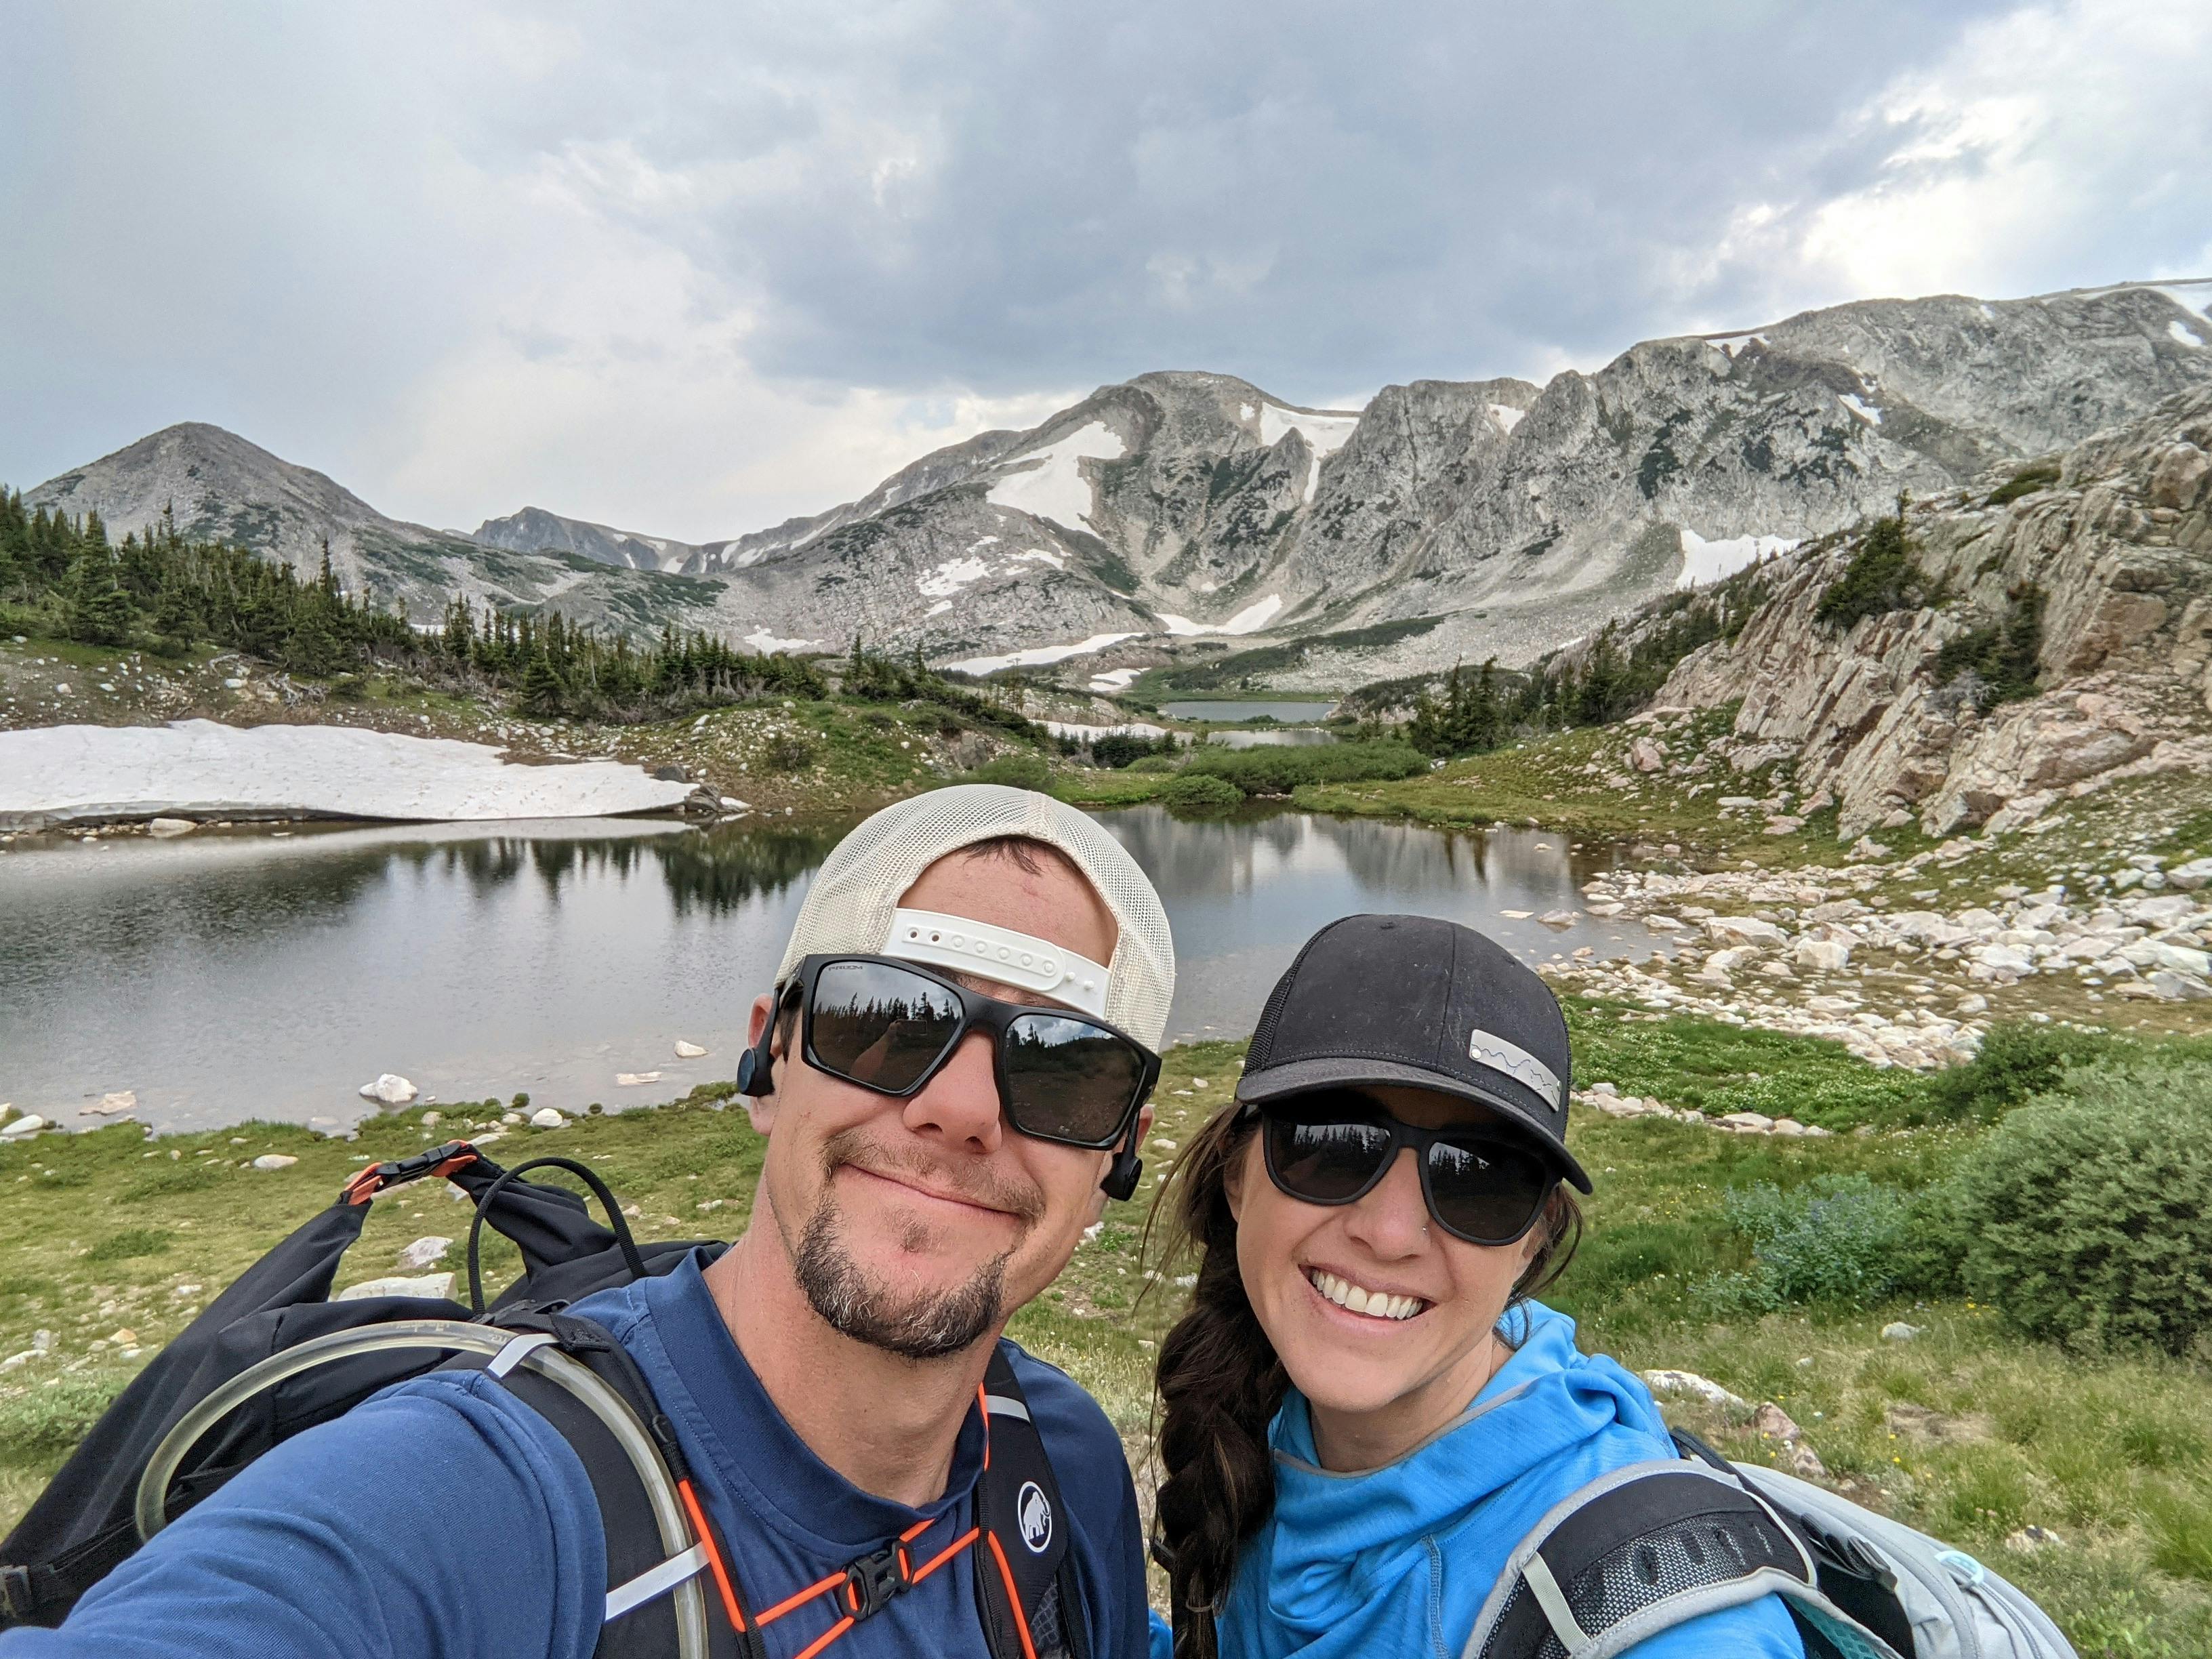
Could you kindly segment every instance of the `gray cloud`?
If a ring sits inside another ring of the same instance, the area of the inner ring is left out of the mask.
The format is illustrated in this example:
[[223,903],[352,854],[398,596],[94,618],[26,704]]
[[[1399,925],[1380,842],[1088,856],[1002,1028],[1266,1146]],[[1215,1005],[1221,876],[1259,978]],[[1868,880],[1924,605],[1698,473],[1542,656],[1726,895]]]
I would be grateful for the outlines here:
[[2204,207],[2212,27],[2124,0],[1712,0],[1708,3],[1190,4],[1133,0],[1108,9],[969,0],[870,0],[842,6],[491,7],[51,5],[11,11],[11,96],[0,109],[0,204],[17,246],[0,270],[9,395],[0,402],[0,477],[26,483],[179,418],[212,419],[351,483],[386,509],[449,523],[532,501],[683,535],[724,534],[857,491],[910,453],[987,420],[1032,419],[1052,398],[1156,367],[1224,368],[1308,402],[1420,375],[1545,374],[1657,333],[1743,325],[1872,291],[1957,288],[2002,294],[2191,269],[2212,258]]

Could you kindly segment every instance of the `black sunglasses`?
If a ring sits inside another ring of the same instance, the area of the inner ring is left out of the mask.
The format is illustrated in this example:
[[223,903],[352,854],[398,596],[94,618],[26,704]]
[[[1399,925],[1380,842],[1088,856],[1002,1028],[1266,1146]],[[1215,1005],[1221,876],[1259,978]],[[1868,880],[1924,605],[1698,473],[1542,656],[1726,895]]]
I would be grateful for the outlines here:
[[1301,1202],[1333,1206],[1353,1203],[1380,1183],[1403,1147],[1415,1152],[1425,1206],[1432,1219],[1454,1237],[1473,1243],[1493,1246],[1516,1243],[1535,1223],[1559,1176],[1548,1161],[1521,1143],[1473,1127],[1431,1130],[1409,1125],[1388,1114],[1369,1098],[1347,1091],[1331,1091],[1244,1108],[1261,1115],[1266,1170],[1277,1189]]
[[803,999],[803,1054],[807,1064],[825,1073],[885,1095],[909,1097],[926,1085],[972,1030],[994,1037],[994,1070],[1003,1110],[1014,1129],[1035,1139],[1087,1149],[1107,1149],[1121,1141],[1159,1075],[1159,1057],[1118,1028],[1076,1011],[1001,1001],[910,963],[879,956],[805,957],[789,987]]

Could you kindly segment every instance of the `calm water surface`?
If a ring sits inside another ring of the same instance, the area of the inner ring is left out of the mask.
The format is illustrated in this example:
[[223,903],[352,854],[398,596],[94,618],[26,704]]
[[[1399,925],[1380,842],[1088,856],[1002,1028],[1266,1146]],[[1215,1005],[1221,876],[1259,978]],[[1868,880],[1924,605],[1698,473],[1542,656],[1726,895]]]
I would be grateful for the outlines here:
[[1161,705],[1162,712],[1175,719],[1224,722],[1243,722],[1267,717],[1287,724],[1317,721],[1328,718],[1335,704],[1326,701],[1199,701],[1174,702]]
[[[733,1071],[750,997],[766,986],[808,880],[840,830],[743,824],[706,830],[628,821],[208,834],[164,842],[132,838],[0,852],[0,1100],[76,1125],[81,1108],[112,1091],[136,1091],[141,1122],[191,1128],[262,1116],[337,1126],[364,1114],[358,1085],[391,1070],[446,1100],[529,1091],[538,1105],[653,1102]],[[1183,822],[1151,806],[1101,816],[1161,888],[1181,959],[1170,1039],[1243,1035],[1297,945],[1324,921],[1358,911],[1408,910],[1449,916],[1484,928],[1534,961],[1584,945],[1648,951],[1644,930],[1586,920],[1563,932],[1500,913],[1578,908],[1580,883],[1613,861],[1609,848],[1571,853],[1565,836],[1526,829],[1468,834],[1285,812],[1243,822]],[[702,1060],[675,1059],[679,1037],[711,1050]],[[624,1088],[616,1074],[650,1070],[659,1082]]]

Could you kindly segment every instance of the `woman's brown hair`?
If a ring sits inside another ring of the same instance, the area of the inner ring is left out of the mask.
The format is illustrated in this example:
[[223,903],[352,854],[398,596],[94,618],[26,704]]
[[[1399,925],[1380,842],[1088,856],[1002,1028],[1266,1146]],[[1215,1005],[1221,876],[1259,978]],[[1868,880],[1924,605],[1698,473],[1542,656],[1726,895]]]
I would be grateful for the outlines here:
[[[1231,1589],[1238,1553],[1267,1522],[1275,1490],[1267,1432],[1288,1385],[1285,1373],[1244,1291],[1237,1261],[1228,1181],[1257,1125],[1232,1103],[1194,1135],[1157,1199],[1146,1231],[1164,1222],[1171,1257],[1194,1251],[1198,1267],[1188,1307],[1162,1342],[1156,1376],[1160,1407],[1158,1452],[1164,1476],[1158,1495],[1156,1529],[1176,1610],[1174,1659],[1215,1659],[1214,1618]],[[1543,1240],[1513,1291],[1516,1303],[1553,1283],[1572,1255],[1582,1222],[1575,1196],[1563,1182],[1556,1185],[1539,1223]]]

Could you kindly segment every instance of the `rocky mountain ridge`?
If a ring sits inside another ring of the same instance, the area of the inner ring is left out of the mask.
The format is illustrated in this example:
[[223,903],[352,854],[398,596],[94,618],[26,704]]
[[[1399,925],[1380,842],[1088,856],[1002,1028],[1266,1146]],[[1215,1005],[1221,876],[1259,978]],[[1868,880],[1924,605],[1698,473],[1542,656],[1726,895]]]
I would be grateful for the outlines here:
[[988,432],[921,459],[855,501],[723,542],[684,544],[526,508],[464,537],[389,520],[334,483],[210,427],[174,428],[31,491],[33,503],[100,511],[118,531],[149,520],[173,499],[188,525],[300,562],[327,535],[346,580],[409,603],[450,589],[623,627],[708,626],[763,647],[838,648],[854,635],[976,671],[1080,659],[1084,673],[1170,661],[1226,639],[1303,641],[1305,660],[1275,682],[1334,687],[1483,656],[1523,663],[1657,595],[1856,522],[1906,489],[1924,495],[1957,489],[2141,415],[2165,396],[2212,384],[2212,283],[2130,285],[2001,302],[1954,297],[1855,302],[1737,335],[1646,341],[1593,374],[1388,386],[1359,411],[1299,409],[1231,375],[1174,371],[1106,386],[1028,432]]
[[[1834,805],[1844,836],[1914,822],[1929,835],[2030,825],[2057,803],[2124,778],[2167,770],[2212,771],[2212,388],[2171,397],[2153,411],[2068,449],[2057,467],[2025,473],[2011,490],[1952,493],[1914,504],[1906,519],[1912,557],[1940,602],[1869,616],[1843,630],[1820,622],[1819,602],[1850,565],[1856,538],[1776,561],[1770,593],[1735,639],[1705,645],[1682,659],[1659,693],[1659,707],[1706,708],[1736,702],[1737,756],[1748,768],[1793,755],[1801,813]],[[1988,706],[1972,676],[1942,672],[1943,648],[1973,631],[2002,627],[2033,594],[2041,596],[2034,696]],[[1639,745],[1634,764],[1649,771],[1674,764],[1662,744]]]

